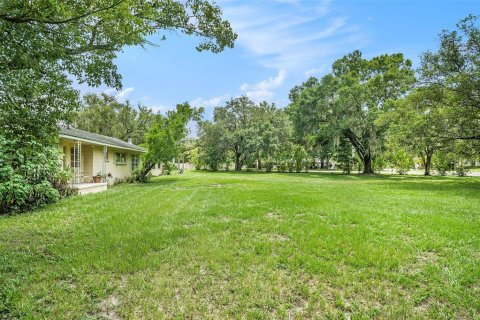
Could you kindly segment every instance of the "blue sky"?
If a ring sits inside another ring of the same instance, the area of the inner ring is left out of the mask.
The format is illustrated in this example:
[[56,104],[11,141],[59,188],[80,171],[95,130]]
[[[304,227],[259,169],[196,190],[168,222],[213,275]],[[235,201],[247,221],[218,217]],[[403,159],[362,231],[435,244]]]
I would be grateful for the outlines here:
[[194,47],[200,40],[177,33],[171,33],[163,43],[155,37],[150,38],[160,46],[147,48],[129,47],[119,54],[116,62],[123,77],[123,90],[119,92],[108,88],[92,88],[80,87],[82,92],[105,92],[115,96],[120,100],[128,99],[134,102],[139,102],[161,112],[174,108],[175,104],[187,101],[193,105],[206,107],[205,117],[210,118],[214,107],[223,104],[228,99],[244,94],[256,101],[266,100],[282,107],[288,104],[288,92],[293,86],[301,83],[311,76],[320,77],[329,71],[333,61],[356,49],[360,49],[366,58],[381,54],[400,52],[417,64],[419,55],[426,50],[436,50],[437,36],[442,29],[453,29],[458,21],[471,13],[480,14],[479,0],[463,1],[422,0],[400,1],[339,1],[325,1],[279,0],[263,1],[217,0],[218,4],[239,36],[234,49],[228,49],[221,53],[197,52]]

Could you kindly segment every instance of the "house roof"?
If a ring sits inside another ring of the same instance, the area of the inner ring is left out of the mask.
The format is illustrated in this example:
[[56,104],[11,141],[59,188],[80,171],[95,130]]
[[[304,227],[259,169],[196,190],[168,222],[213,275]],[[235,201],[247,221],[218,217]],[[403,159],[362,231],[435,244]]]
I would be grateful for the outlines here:
[[133,150],[141,152],[145,152],[146,150],[139,146],[132,144],[119,139],[99,134],[94,133],[79,129],[69,126],[69,127],[62,125],[58,125],[60,132],[60,137],[82,140],[89,142],[93,142],[101,145],[105,145],[118,148],[125,149]]

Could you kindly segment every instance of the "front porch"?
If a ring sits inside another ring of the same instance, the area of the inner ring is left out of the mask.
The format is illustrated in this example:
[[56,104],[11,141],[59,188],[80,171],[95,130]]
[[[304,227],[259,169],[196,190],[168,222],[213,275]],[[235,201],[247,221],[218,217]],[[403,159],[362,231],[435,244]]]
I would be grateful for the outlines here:
[[82,183],[74,184],[74,188],[75,186],[78,190],[78,195],[83,195],[92,193],[96,193],[106,191],[109,183],[103,182],[99,183]]
[[106,163],[108,160],[108,150],[106,146],[98,145],[91,143],[87,143],[77,140],[64,139],[61,144],[61,147],[64,155],[63,162],[63,168],[72,170],[73,175],[73,179],[72,183],[76,186],[79,185],[100,184],[98,183],[94,183],[94,176],[101,176],[101,183],[106,183]]
[[[106,164],[108,157],[108,150],[106,146],[98,145],[92,143],[88,143],[77,140],[63,139],[60,146],[64,154],[63,163],[63,168],[71,170],[73,174],[71,184],[78,189],[78,194],[81,195],[106,191],[108,186],[108,182],[106,178]],[[94,176],[100,176],[101,182],[94,183]]]

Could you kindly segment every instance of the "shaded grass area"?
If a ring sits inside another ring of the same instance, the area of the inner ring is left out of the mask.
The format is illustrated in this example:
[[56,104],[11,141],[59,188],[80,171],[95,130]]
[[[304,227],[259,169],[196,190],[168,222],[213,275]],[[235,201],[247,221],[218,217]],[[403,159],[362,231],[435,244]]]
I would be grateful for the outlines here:
[[240,318],[257,319],[280,318],[476,318],[480,317],[480,178],[373,176],[326,174],[278,174],[189,172],[183,175],[156,178],[149,184],[121,185],[99,194],[71,198],[32,213],[0,218],[0,318],[11,319],[18,318],[85,319]]

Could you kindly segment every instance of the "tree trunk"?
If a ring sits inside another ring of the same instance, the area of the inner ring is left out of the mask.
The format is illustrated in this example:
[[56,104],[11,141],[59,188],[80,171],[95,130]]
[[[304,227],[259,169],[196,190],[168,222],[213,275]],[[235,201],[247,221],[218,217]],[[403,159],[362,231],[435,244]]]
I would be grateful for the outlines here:
[[136,178],[137,181],[143,182],[147,182],[147,176],[151,169],[152,170],[156,164],[149,161],[144,164],[139,174]]
[[320,167],[321,169],[325,169],[325,163],[323,157],[320,161]]
[[371,152],[369,147],[364,146],[360,140],[355,134],[354,132],[349,129],[345,129],[344,131],[344,135],[348,138],[355,150],[357,154],[361,160],[363,164],[363,174],[371,174],[375,172],[373,172],[372,161],[372,157]]
[[431,164],[434,150],[430,147],[427,147],[425,151],[424,164],[424,174],[425,176],[429,176],[431,175],[430,170],[431,172]]
[[363,167],[363,174],[370,174],[374,173],[373,171],[372,164],[372,160],[370,152],[369,152],[362,157]]
[[237,153],[235,153],[235,171],[241,171],[242,166],[240,158],[241,158],[241,154]]

